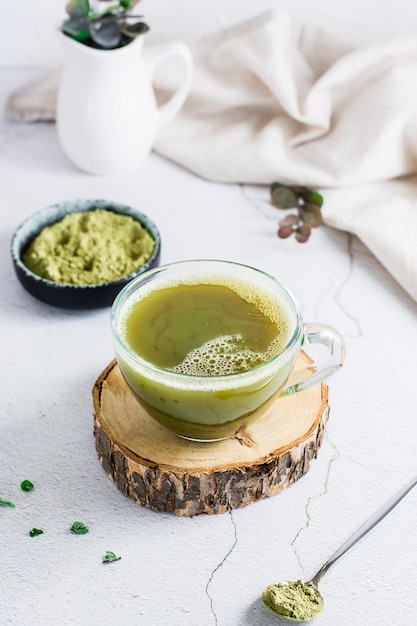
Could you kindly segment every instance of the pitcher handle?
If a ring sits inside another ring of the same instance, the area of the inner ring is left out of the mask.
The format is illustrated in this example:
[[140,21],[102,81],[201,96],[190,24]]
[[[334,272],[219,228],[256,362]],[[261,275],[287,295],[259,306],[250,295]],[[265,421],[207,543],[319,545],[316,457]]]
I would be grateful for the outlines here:
[[165,126],[178,112],[182,107],[187,97],[190,90],[192,75],[193,61],[190,49],[184,44],[180,42],[171,42],[173,43],[154,45],[146,49],[146,60],[151,80],[158,64],[169,57],[176,56],[182,60],[185,68],[185,73],[184,77],[171,97],[167,102],[158,107],[159,117],[158,128]]
[[296,373],[298,381],[287,387],[281,392],[280,396],[287,396],[311,387],[319,383],[336,372],[344,363],[346,351],[344,340],[338,332],[331,327],[324,324],[316,323],[304,324],[304,337],[302,343],[302,347],[311,344],[322,344],[327,350],[327,355],[317,361],[312,360],[311,364]]

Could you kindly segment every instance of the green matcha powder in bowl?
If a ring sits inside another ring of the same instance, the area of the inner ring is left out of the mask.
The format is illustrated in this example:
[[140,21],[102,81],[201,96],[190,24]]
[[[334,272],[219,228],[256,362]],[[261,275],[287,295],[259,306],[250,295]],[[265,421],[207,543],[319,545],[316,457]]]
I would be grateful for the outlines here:
[[61,202],[46,208],[31,216],[18,228],[13,237],[11,247],[12,258],[17,277],[25,289],[32,295],[49,304],[69,309],[89,309],[110,306],[120,289],[138,275],[159,264],[161,243],[159,230],[147,216],[127,205],[97,199]]

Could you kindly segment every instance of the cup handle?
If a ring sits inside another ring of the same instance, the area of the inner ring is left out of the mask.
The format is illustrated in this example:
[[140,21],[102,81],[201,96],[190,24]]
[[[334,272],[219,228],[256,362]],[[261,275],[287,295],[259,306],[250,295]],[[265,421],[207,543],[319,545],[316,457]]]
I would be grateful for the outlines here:
[[301,346],[302,348],[308,344],[320,344],[326,347],[328,351],[328,355],[316,361],[313,359],[311,364],[297,372],[297,382],[287,387],[281,392],[280,396],[288,396],[313,386],[321,382],[338,371],[344,363],[346,350],[344,341],[340,334],[331,327],[323,324],[315,323],[304,324],[304,337]]
[[162,61],[172,56],[178,56],[182,61],[185,68],[185,75],[170,99],[164,104],[158,107],[159,117],[158,128],[162,128],[176,115],[183,105],[190,90],[192,75],[193,61],[190,49],[184,44],[180,42],[173,42],[173,43],[154,45],[146,50],[146,61],[151,81],[157,65]]

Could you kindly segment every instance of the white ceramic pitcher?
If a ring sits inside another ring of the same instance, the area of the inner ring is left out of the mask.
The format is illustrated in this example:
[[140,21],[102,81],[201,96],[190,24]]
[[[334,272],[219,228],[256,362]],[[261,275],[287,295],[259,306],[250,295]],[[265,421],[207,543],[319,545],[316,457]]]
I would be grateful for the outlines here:
[[[64,65],[58,91],[56,120],[59,139],[63,150],[69,159],[81,170],[98,175],[116,175],[133,170],[141,164],[152,149],[157,131],[173,117],[183,105],[190,88],[192,65],[191,53],[185,44],[175,42],[146,48],[146,55],[143,54],[144,35],[140,36],[125,46],[110,50],[94,49],[60,33],[64,49]],[[152,77],[157,64],[171,55],[179,57],[184,65],[184,72],[177,89],[168,102],[158,108],[152,85]]]

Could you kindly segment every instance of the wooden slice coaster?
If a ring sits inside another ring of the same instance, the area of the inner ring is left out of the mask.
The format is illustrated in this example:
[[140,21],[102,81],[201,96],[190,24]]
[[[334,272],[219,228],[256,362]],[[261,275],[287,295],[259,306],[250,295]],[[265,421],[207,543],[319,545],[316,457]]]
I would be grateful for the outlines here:
[[[144,506],[157,511],[171,512],[179,515],[192,516],[203,513],[219,513],[248,504],[258,499],[276,494],[308,472],[311,460],[316,457],[323,438],[325,426],[329,415],[328,388],[324,383],[285,398],[274,398],[272,403],[248,429],[228,440],[211,443],[187,441],[171,433],[152,419],[137,402],[127,386],[114,359],[98,378],[93,389],[94,417],[94,431],[99,459],[108,475],[122,492]],[[309,365],[310,359],[301,351],[291,380],[296,380],[297,370]]]

